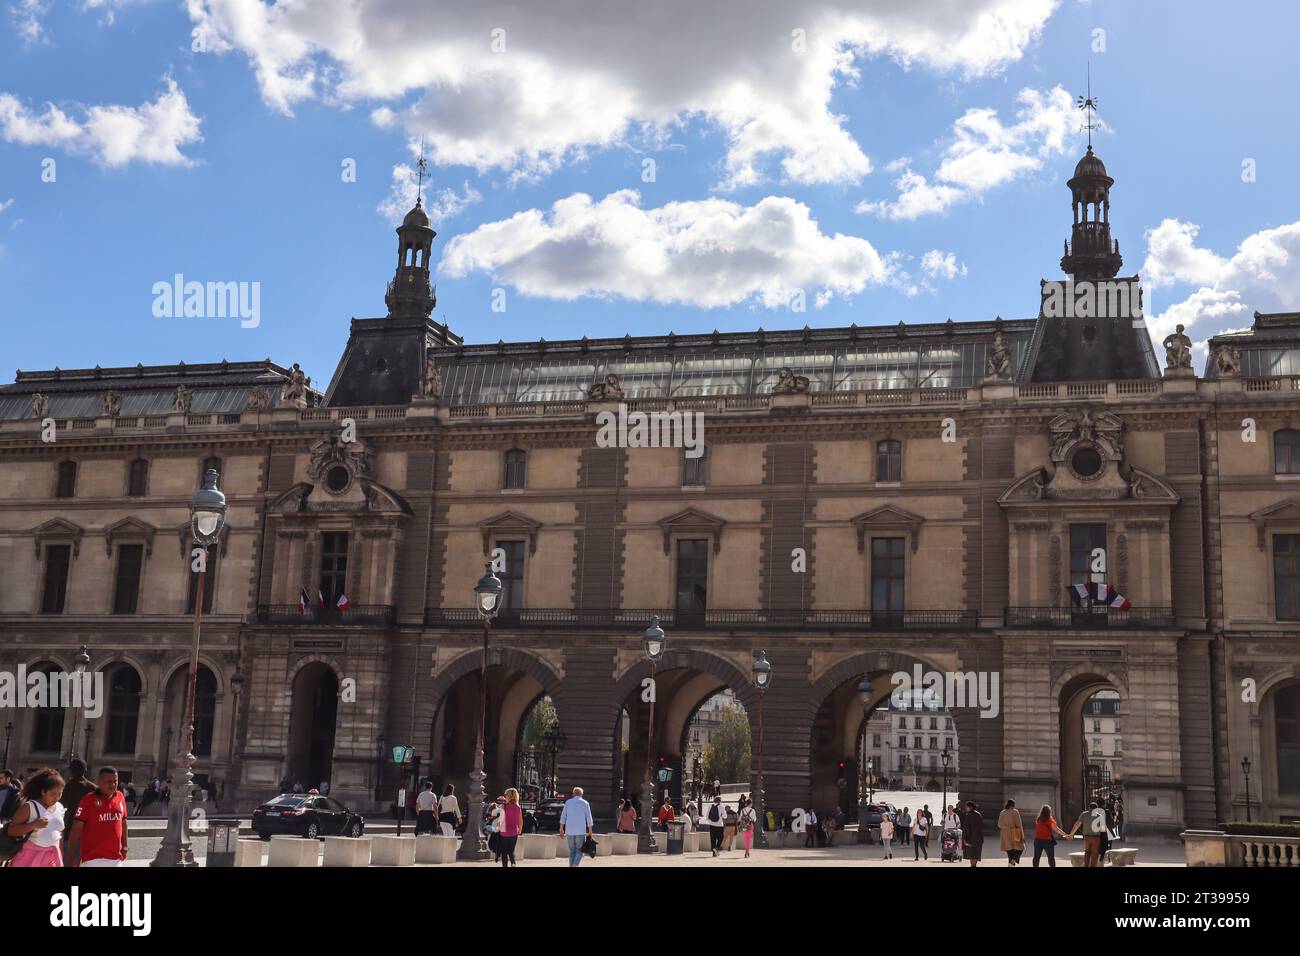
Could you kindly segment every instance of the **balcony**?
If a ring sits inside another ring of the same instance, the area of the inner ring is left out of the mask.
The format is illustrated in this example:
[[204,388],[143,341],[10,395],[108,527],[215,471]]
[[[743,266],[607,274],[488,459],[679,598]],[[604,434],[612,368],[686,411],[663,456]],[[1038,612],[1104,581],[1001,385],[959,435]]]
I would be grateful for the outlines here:
[[320,626],[345,625],[386,625],[395,621],[395,608],[390,605],[351,605],[345,612],[333,607],[323,608],[316,606],[309,607],[304,614],[297,604],[289,605],[260,605],[257,610],[257,623],[264,624],[315,625]]
[[1012,628],[1099,629],[1123,629],[1174,627],[1174,615],[1171,607],[1132,608],[1123,610],[1099,606],[1090,609],[1067,607],[1006,607],[1004,617],[1004,626]]
[[[762,628],[784,630],[827,631],[971,630],[978,627],[978,613],[964,610],[910,610],[891,612],[874,612],[867,610],[791,611],[773,610],[723,609],[700,612],[680,612],[670,609],[585,609],[530,608],[501,612],[492,625],[499,629],[559,627],[572,628],[634,629],[646,627],[655,616],[664,627],[687,629],[735,629]],[[474,608],[426,608],[425,625],[435,627],[481,627],[481,620]]]

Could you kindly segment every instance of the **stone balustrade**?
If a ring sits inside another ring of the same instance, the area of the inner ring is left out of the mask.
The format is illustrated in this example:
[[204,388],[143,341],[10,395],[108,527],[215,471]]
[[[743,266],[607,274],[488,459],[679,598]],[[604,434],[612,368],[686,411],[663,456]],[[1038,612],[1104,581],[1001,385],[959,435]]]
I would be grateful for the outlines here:
[[1300,867],[1300,837],[1279,836],[1256,834],[1232,834],[1217,830],[1187,830],[1181,834],[1188,866],[1276,867],[1281,868]]

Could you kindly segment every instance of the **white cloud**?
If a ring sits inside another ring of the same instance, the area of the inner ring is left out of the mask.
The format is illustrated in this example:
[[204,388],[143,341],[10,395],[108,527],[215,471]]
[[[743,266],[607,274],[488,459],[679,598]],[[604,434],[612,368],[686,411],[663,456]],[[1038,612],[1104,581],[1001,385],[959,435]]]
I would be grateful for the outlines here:
[[787,197],[769,196],[748,207],[719,198],[669,203],[659,208],[642,209],[638,192],[624,189],[597,201],[581,192],[556,201],[548,212],[533,208],[451,239],[438,271],[453,278],[482,271],[528,295],[563,300],[598,297],[712,308],[755,302],[772,309],[787,306],[797,290],[816,306],[890,280],[891,266],[864,238],[823,233],[805,205]]
[[253,0],[186,0],[190,16],[204,30],[209,51],[247,56],[267,104],[286,113],[305,100],[319,99],[343,105],[370,104],[377,124],[400,124],[413,140],[427,134],[433,163],[506,170],[513,176],[538,176],[585,152],[644,136],[653,141],[668,127],[697,118],[713,123],[727,140],[720,185],[726,188],[759,182],[776,163],[784,177],[800,183],[853,182],[871,169],[869,158],[830,107],[834,92],[859,80],[858,65],[866,57],[891,57],[900,63],[979,76],[996,73],[1034,42],[1058,0],[773,0],[668,0],[632,5],[601,0],[561,0],[543,5],[494,0],[430,7],[422,0],[300,0],[291,4]]
[[43,112],[32,110],[11,94],[0,92],[0,139],[22,145],[46,146],[89,155],[103,166],[115,167],[137,162],[171,165],[189,165],[193,162],[180,151],[182,147],[200,140],[200,120],[191,112],[185,95],[169,77],[164,91],[153,101],[134,107],[115,105],[94,106],[81,110],[81,119],[74,118],[58,106],[47,103]]
[[17,0],[7,8],[17,34],[27,44],[33,44],[43,39],[44,35],[43,19],[49,8],[49,4],[40,0]]
[[1027,88],[1019,93],[1016,122],[1005,126],[994,110],[986,108],[970,109],[955,122],[940,163],[931,179],[906,167],[894,184],[898,192],[897,199],[859,202],[855,210],[894,220],[913,220],[921,216],[944,212],[955,204],[981,197],[985,192],[1042,167],[1045,160],[1065,153],[1072,143],[1078,124],[1071,96],[1059,86],[1045,93]]
[[922,268],[926,275],[934,279],[951,280],[958,277],[967,275],[967,267],[957,262],[955,253],[932,249],[923,254],[922,261]]
[[[466,181],[459,194],[453,188],[444,187],[435,189],[427,181],[425,186],[424,207],[435,229],[440,228],[440,224],[456,216],[466,208],[481,201],[483,196]],[[392,170],[392,181],[389,194],[377,205],[377,211],[390,221],[399,222],[415,204],[418,192],[415,170],[408,164],[396,164]]]
[[5,201],[0,201],[0,214],[2,214],[14,205],[15,199],[11,198]]
[[1195,245],[1199,226],[1169,218],[1148,233],[1148,254],[1142,272],[1161,282],[1199,283],[1201,287],[1150,320],[1152,334],[1158,343],[1180,323],[1199,347],[1211,336],[1246,324],[1254,311],[1300,311],[1300,221],[1254,233],[1240,243],[1235,254],[1225,259]]

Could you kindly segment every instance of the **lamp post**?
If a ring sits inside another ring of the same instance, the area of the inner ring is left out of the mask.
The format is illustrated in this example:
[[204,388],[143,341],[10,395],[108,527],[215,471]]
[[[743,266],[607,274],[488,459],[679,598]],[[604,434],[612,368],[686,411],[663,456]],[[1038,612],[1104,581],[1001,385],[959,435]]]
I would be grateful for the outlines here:
[[700,813],[700,805],[702,793],[703,774],[702,755],[702,750],[697,749],[694,755],[692,769],[692,779],[693,801],[695,803],[697,813]]
[[0,762],[6,769],[8,767],[10,742],[14,728],[13,721],[8,721],[5,727],[6,736],[3,761]]
[[229,680],[233,698],[228,747],[228,756],[229,768],[227,772],[226,784],[223,788],[222,798],[233,802],[237,789],[236,756],[236,732],[239,710],[239,701],[245,681],[240,664],[237,660],[235,672]]
[[[858,829],[857,841],[860,845],[870,843],[870,831],[866,821],[870,805],[869,796],[866,800],[860,787],[859,790]],[[857,694],[865,715],[869,715],[874,696],[873,683],[870,674],[864,674],[860,680],[857,689]]]
[[1241,765],[1245,783],[1246,809],[1246,821],[1251,822],[1250,776],[1251,764],[1251,758],[1247,756],[1242,758]]
[[484,573],[475,586],[475,608],[484,622],[483,643],[480,673],[480,697],[474,762],[468,793],[468,809],[472,815],[468,818],[458,853],[458,859],[477,861],[491,858],[483,832],[483,810],[485,795],[485,758],[484,751],[487,685],[487,663],[491,621],[499,611],[503,589],[502,582],[494,574],[489,562]]
[[[85,699],[85,689],[83,684],[90,660],[86,645],[82,644],[74,663],[75,679],[79,687],[81,701]],[[80,709],[74,706],[74,718],[70,743],[69,762],[77,757],[75,747],[76,747]]]
[[657,689],[655,682],[656,665],[662,656],[666,645],[665,635],[656,616],[642,636],[645,653],[650,664],[651,678],[647,733],[645,771],[642,792],[642,808],[637,847],[638,854],[654,853],[658,850],[653,832],[654,784],[652,777],[652,764],[654,729],[654,708]]
[[766,658],[764,651],[759,651],[752,666],[752,681],[758,692],[758,722],[759,726],[758,745],[756,752],[756,778],[753,790],[753,801],[756,805],[757,847],[764,849],[768,848],[765,823],[765,799],[763,762],[764,740],[764,704],[766,691],[770,685],[772,673],[772,666]]
[[375,800],[378,801],[382,800],[382,792],[381,794],[384,760],[386,752],[385,747],[385,736],[381,733],[377,738],[377,757],[375,771]]
[[[949,768],[952,757],[948,744],[945,741],[945,747],[941,754],[941,761],[943,769],[943,797],[941,807],[941,821],[946,813],[947,807],[946,798],[947,800],[948,778]],[[942,838],[942,822],[940,838]]]
[[83,759],[89,768],[90,763],[91,743],[93,732],[93,721],[87,720],[84,731],[84,745]]
[[194,758],[195,702],[206,569],[207,549],[217,542],[226,517],[227,506],[225,495],[218,489],[219,474],[214,468],[205,472],[202,486],[192,497],[190,505],[192,534],[194,546],[192,566],[197,574],[194,617],[185,706],[179,752],[176,756],[174,775],[180,791],[178,798],[169,802],[167,832],[151,865],[158,867],[193,867],[197,865],[194,860],[189,829],[188,806],[193,796],[192,790]]
[[544,747],[549,756],[549,787],[544,786],[541,796],[554,798],[557,793],[558,755],[564,750],[567,738],[563,731],[553,730],[545,733],[542,738]]

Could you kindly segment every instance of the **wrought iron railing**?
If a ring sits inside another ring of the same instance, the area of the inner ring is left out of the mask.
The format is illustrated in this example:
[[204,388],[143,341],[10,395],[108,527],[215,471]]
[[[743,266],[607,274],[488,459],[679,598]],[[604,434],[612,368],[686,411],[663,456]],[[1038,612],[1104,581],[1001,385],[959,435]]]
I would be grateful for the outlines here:
[[[780,610],[712,609],[702,612],[681,612],[671,609],[607,609],[529,608],[502,612],[494,622],[495,628],[574,627],[644,627],[656,616],[665,627],[692,628],[747,628],[752,627],[811,630],[965,630],[978,628],[978,614],[973,611],[946,609],[884,612],[865,610]],[[481,626],[481,620],[474,608],[426,608],[425,625],[452,627]]]
[[288,605],[259,605],[257,612],[258,623],[313,625],[388,624],[395,620],[395,608],[390,605],[351,605],[344,611],[331,607],[322,608],[317,605],[309,605],[304,613],[298,604]]
[[1057,607],[1005,607],[1004,621],[1005,627],[1095,629],[1168,627],[1174,625],[1174,614],[1171,607],[1138,607],[1123,609],[1096,606],[1091,608]]

